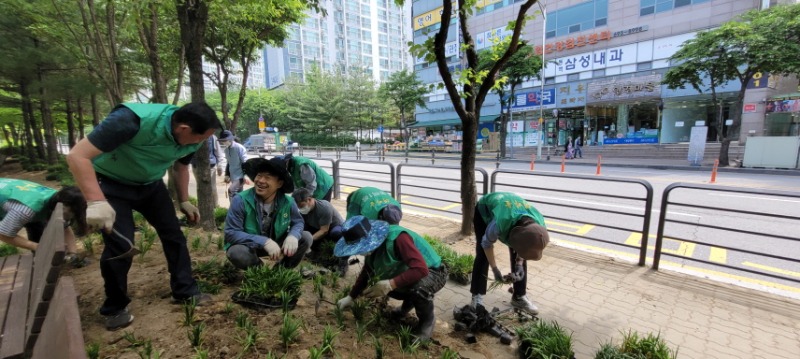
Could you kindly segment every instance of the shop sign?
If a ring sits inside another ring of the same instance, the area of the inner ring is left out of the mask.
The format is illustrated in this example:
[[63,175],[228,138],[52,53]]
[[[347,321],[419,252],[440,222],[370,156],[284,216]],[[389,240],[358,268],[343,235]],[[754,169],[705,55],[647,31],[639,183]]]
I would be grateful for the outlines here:
[[773,89],[777,88],[778,76],[776,75],[770,74],[767,72],[756,72],[752,77],[748,83],[746,89],[752,89],[763,88],[768,87]]
[[450,58],[448,57],[460,55],[459,54],[459,42],[457,41],[453,41],[445,44],[445,57]]
[[800,99],[789,99],[785,100],[772,100],[767,102],[766,111],[767,113],[784,112],[800,112]]
[[[443,10],[443,6],[433,10],[422,14],[413,18],[413,27],[414,31],[436,24],[441,22],[441,18]],[[457,2],[454,2],[452,6],[451,17],[452,19],[457,13]]]
[[505,26],[478,33],[475,37],[475,47],[477,51],[484,48],[489,48],[493,46],[495,42],[501,41],[507,37],[513,35],[513,30],[509,30]]
[[477,9],[478,8],[482,8],[502,1],[503,0],[477,0],[475,5]]
[[555,65],[556,76],[577,73],[584,71],[603,69],[608,67],[632,64],[636,63],[638,52],[636,43],[627,45],[590,52],[559,58],[554,61]]
[[515,94],[515,102],[512,108],[514,112],[522,111],[532,109],[538,109],[542,104],[546,109],[548,106],[553,107],[555,104],[555,89],[545,89],[543,94],[540,90],[526,92]]
[[523,129],[524,121],[511,121],[507,123],[507,132],[510,133],[514,133],[523,132]]
[[538,130],[539,128],[539,123],[538,119],[533,121],[528,121],[528,129],[533,130]]
[[756,112],[756,104],[750,103],[746,104],[744,104],[743,112],[746,113],[752,113]]
[[641,144],[658,143],[658,137],[642,137],[640,138],[606,138],[602,141],[604,145],[617,144]]
[[638,33],[648,31],[649,27],[648,25],[642,25],[635,27],[631,28],[613,32],[612,37],[619,37]]
[[[587,35],[583,35],[571,37],[564,40],[551,43],[545,45],[544,50],[547,55],[555,52],[559,52],[596,44],[601,41],[607,41],[611,39],[612,35],[610,31],[605,30],[603,31],[597,32]],[[542,55],[542,45],[535,47],[536,55]]]
[[646,76],[623,80],[618,80],[588,83],[588,94],[587,103],[614,101],[626,99],[660,97],[661,93],[661,74]]
[[583,107],[586,102],[586,82],[577,82],[575,83],[571,83],[565,84],[556,88],[557,92],[557,103],[559,108],[572,107]]

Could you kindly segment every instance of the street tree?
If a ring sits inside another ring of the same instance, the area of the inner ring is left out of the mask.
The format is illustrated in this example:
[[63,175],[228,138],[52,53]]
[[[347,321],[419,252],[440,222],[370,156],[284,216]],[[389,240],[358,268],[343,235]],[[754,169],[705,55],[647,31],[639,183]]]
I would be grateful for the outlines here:
[[[411,51],[414,56],[436,64],[443,84],[461,121],[463,134],[461,161],[461,179],[462,221],[461,234],[472,233],[473,210],[477,202],[475,183],[475,161],[478,121],[483,103],[488,93],[495,85],[495,76],[518,50],[520,35],[528,17],[527,13],[538,0],[526,0],[520,4],[516,17],[507,25],[513,33],[494,46],[504,46],[506,49],[491,68],[483,71],[479,70],[478,56],[473,37],[469,30],[468,21],[474,10],[476,0],[457,0],[457,9],[453,10],[453,3],[449,0],[443,0],[442,5],[440,27],[437,33],[421,44],[411,45]],[[454,14],[458,17],[457,23],[462,41],[461,50],[466,61],[462,61],[462,69],[455,78],[448,68],[445,46],[450,28],[451,19]],[[401,5],[405,0],[397,0]]]
[[[516,88],[524,82],[534,78],[541,79],[542,60],[541,56],[535,55],[532,47],[528,46],[526,42],[521,41],[517,52],[512,56],[501,70],[496,74],[494,91],[497,95],[501,104],[501,109],[506,109],[504,115],[501,110],[500,141],[500,153],[501,157],[506,157],[506,141],[508,129],[508,122],[511,118],[510,114],[514,101]],[[479,52],[479,70],[489,70],[506,49],[495,46],[490,49]]]
[[387,80],[381,84],[380,91],[383,100],[392,104],[400,111],[400,118],[399,122],[405,144],[406,156],[408,153],[410,138],[409,122],[406,118],[406,114],[413,114],[416,107],[427,108],[424,99],[424,95],[428,93],[428,87],[421,82],[414,71],[404,70],[392,73]]
[[[741,15],[739,19],[728,22],[717,28],[698,33],[695,38],[689,40],[671,57],[671,61],[679,63],[666,73],[662,82],[672,89],[690,86],[699,92],[711,91],[717,114],[717,132],[722,136],[719,163],[720,167],[729,165],[728,149],[731,141],[739,137],[743,102],[748,84],[757,73],[769,73],[775,75],[787,75],[800,73],[800,4],[771,7],[766,10],[754,10]],[[739,88],[730,115],[733,123],[724,132],[721,103],[716,88],[729,82],[738,82]]]

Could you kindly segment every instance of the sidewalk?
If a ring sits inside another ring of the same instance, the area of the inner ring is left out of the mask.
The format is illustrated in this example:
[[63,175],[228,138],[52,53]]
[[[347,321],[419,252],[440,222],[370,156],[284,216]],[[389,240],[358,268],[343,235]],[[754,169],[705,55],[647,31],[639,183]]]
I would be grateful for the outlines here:
[[[761,292],[667,271],[655,271],[611,258],[560,247],[555,235],[542,260],[529,263],[528,295],[540,308],[539,319],[554,320],[572,332],[576,359],[592,358],[601,344],[611,341],[620,343],[623,331],[634,330],[641,334],[658,333],[674,348],[678,348],[678,358],[718,359],[729,358],[800,359],[800,301],[784,298]],[[474,253],[474,237],[459,238],[457,232],[461,226],[453,221],[405,213],[401,224],[412,230],[454,242],[451,247],[461,253]],[[437,322],[434,337],[449,336],[459,339],[464,333],[453,332],[453,308],[470,302],[469,286],[461,286],[450,281],[436,296]],[[500,344],[499,339],[486,334],[479,334],[477,344],[466,344],[459,351],[463,358],[516,358],[516,339],[511,347]],[[485,295],[486,307],[508,308],[510,296],[503,287]],[[496,250],[500,268],[505,272],[509,268],[507,250]],[[345,204],[343,200],[333,200],[334,205],[343,214]]]

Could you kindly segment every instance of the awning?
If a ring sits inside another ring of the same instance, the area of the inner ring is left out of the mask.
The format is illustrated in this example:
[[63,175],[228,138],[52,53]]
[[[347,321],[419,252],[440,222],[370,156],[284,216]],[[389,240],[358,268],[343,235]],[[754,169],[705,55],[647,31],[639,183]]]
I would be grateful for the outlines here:
[[[427,121],[423,121],[417,122],[409,126],[413,128],[426,127],[433,127],[449,125],[450,126],[457,125],[461,124],[461,118],[450,118],[452,119],[439,120]],[[495,121],[500,115],[485,115],[479,117],[479,123],[486,123]]]
[[791,93],[773,96],[769,99],[774,100],[783,100],[800,99],[800,92],[794,92],[796,93]]

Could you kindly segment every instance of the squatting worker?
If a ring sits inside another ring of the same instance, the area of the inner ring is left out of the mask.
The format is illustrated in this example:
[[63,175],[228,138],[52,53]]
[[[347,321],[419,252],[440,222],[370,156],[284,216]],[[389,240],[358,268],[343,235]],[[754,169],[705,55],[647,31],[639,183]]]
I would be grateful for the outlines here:
[[495,281],[505,280],[496,263],[494,252],[494,244],[499,241],[509,247],[510,262],[513,269],[511,276],[513,283],[513,291],[511,305],[515,308],[526,311],[533,315],[538,314],[538,307],[526,297],[527,269],[526,260],[540,261],[544,249],[550,241],[543,216],[527,201],[514,193],[502,192],[495,192],[483,196],[476,205],[473,222],[476,238],[476,252],[473,266],[471,286],[472,299],[471,306],[483,305],[483,296],[487,291],[488,269],[491,267]]
[[132,263],[132,258],[109,259],[126,253],[131,247],[114,233],[112,229],[133,241],[134,236],[133,210],[139,212],[155,228],[162,243],[170,276],[170,285],[174,302],[181,303],[193,300],[201,306],[211,300],[210,296],[201,293],[193,276],[188,248],[163,177],[170,166],[174,166],[176,188],[181,210],[192,223],[200,220],[199,210],[189,202],[189,165],[195,151],[221,126],[215,111],[206,104],[198,102],[179,107],[166,104],[144,104],[128,103],[119,105],[85,138],[72,149],[67,157],[68,165],[88,203],[86,218],[89,226],[103,231],[105,247],[101,256],[100,267],[104,282],[106,298],[99,312],[106,317],[106,329],[115,330],[128,325],[134,320],[127,307],[129,303],[127,275]]

